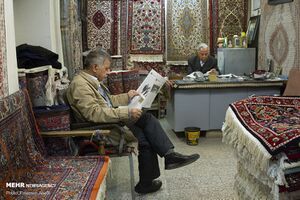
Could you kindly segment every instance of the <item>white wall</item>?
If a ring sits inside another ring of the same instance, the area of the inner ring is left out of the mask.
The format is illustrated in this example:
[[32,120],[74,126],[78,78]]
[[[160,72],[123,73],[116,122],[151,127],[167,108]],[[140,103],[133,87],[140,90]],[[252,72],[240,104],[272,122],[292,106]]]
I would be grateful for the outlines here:
[[16,42],[16,46],[24,43],[28,43],[28,44],[41,46],[48,49],[51,49],[50,23],[49,22],[50,18],[49,7],[49,0],[14,0],[14,10],[15,20]]
[[59,61],[63,64],[62,44],[61,40],[60,25],[60,15],[59,10],[60,1],[56,0],[14,0],[14,9],[16,37],[16,46],[25,43],[32,45],[41,46],[50,50],[58,54],[59,56]]
[[14,18],[13,1],[9,0],[5,0],[4,3],[5,7],[5,18],[6,36],[6,40],[7,60],[7,68],[8,78],[9,94],[11,94],[19,90],[18,79],[17,69],[17,65],[15,45],[15,37]]

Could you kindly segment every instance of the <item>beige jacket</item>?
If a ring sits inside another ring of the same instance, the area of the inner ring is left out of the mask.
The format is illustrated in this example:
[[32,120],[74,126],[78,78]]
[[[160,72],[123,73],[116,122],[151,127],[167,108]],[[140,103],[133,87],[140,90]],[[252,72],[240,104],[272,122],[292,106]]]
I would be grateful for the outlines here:
[[[98,80],[93,79],[90,75],[83,71],[74,77],[67,91],[66,95],[69,103],[73,111],[75,119],[79,122],[89,121],[90,122],[100,123],[119,122],[123,122],[127,123],[130,121],[129,117],[128,108],[129,98],[127,93],[116,95],[108,95],[113,105],[112,108],[108,106],[105,100],[101,95],[98,90],[100,83]],[[129,141],[135,141],[135,138],[129,130],[126,140]],[[118,134],[112,133],[113,139],[114,137]],[[123,106],[122,108],[118,108],[118,106]]]

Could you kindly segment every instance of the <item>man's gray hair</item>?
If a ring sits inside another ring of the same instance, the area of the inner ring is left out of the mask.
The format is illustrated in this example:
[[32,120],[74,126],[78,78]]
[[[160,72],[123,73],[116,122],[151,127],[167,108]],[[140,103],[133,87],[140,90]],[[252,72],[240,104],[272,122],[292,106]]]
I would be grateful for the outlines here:
[[108,59],[111,63],[111,59],[110,55],[103,49],[99,48],[98,49],[92,50],[89,52],[85,58],[85,60],[83,68],[86,69],[90,68],[93,65],[97,64],[102,66],[103,65],[105,60]]
[[205,43],[200,43],[198,46],[197,50],[200,51],[201,49],[208,48],[208,45]]

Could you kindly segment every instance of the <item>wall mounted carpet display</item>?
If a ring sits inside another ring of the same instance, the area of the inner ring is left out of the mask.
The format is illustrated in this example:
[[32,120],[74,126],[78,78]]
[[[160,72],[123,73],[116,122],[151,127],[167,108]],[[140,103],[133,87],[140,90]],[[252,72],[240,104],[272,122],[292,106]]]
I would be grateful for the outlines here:
[[241,35],[242,31],[246,32],[247,30],[247,25],[248,21],[247,19],[248,5],[247,0],[219,0],[218,3],[218,24],[219,34],[223,32],[223,36],[229,37],[229,38],[234,36],[232,35]]
[[242,31],[247,31],[247,27],[248,21],[247,17],[248,7],[248,0],[210,0],[209,4],[210,16],[210,50],[211,54],[216,54],[217,50],[217,38],[221,36],[221,32],[223,37],[225,36],[231,39],[233,35],[240,35]]
[[87,48],[90,49],[98,47],[101,47],[107,50],[112,54],[116,54],[117,50],[118,32],[118,0],[112,0],[110,1],[106,0],[88,0],[87,3]]
[[[134,54],[164,54],[164,26],[165,22],[164,5],[164,1],[158,0],[129,0],[128,7],[128,38],[130,41],[129,53]],[[134,56],[131,56],[135,62]],[[150,56],[154,59],[155,59],[155,56]],[[139,61],[144,61],[140,59]]]
[[79,6],[76,0],[68,0],[64,1],[61,1],[60,7],[61,11],[60,10],[61,18],[61,27],[62,41],[64,60],[64,64],[68,69],[68,74],[71,79],[77,71],[78,72],[82,67],[82,47],[81,22],[79,17],[77,17],[81,14],[77,11]]
[[167,5],[167,61],[185,61],[194,53],[197,48],[197,45],[202,42],[208,43],[209,24],[208,23],[207,1],[197,0],[167,0]]
[[218,24],[218,0],[209,0],[209,7],[210,21],[209,19],[210,27],[210,42],[209,47],[210,45],[210,51],[211,55],[215,55],[217,52],[217,36],[219,35]]
[[300,1],[295,1],[291,3],[287,3],[274,6],[272,5],[268,5],[267,0],[263,0],[261,6],[262,4],[262,11],[260,27],[258,59],[258,65],[260,68],[264,68],[268,70],[267,63],[267,59],[272,59],[275,73],[280,73],[281,70],[283,75],[288,75],[290,69],[294,67],[298,67],[299,69],[300,63],[300,27],[299,23],[300,13],[299,11],[300,7]]
[[120,43],[119,50],[119,54],[123,55],[122,56],[123,68],[126,69],[126,66],[128,61],[128,57],[129,43],[127,38],[128,36],[128,25],[127,21],[128,17],[128,4],[127,0],[121,0],[119,1],[120,11],[120,20],[119,39],[119,45]]
[[7,73],[7,69],[6,50],[6,41],[5,22],[4,4],[4,0],[0,0],[0,98],[1,98],[8,95],[8,90]]

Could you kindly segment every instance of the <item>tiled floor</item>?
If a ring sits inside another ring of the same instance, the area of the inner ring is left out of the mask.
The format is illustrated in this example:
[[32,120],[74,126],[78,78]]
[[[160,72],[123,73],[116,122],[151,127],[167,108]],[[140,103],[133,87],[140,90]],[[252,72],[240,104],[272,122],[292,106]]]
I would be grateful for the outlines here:
[[[184,167],[172,170],[164,170],[164,162],[163,158],[159,158],[161,173],[160,179],[163,183],[162,187],[158,192],[146,195],[137,195],[137,199],[142,200],[200,200],[235,199],[233,189],[234,175],[236,172],[236,161],[234,157],[233,152],[230,147],[222,143],[222,137],[221,132],[217,131],[211,132],[207,132],[206,137],[200,137],[199,142],[197,146],[191,146],[187,145],[184,138],[178,138],[170,128],[164,119],[160,121],[175,146],[175,150],[181,153],[187,154],[196,153],[196,152],[200,154],[200,159],[194,163]],[[120,158],[112,158],[112,176],[108,178],[107,196],[108,200],[117,199],[123,200],[131,199],[129,173],[129,166],[128,157],[124,157]],[[137,159],[134,155],[135,169],[135,181],[137,184],[138,180]]]

